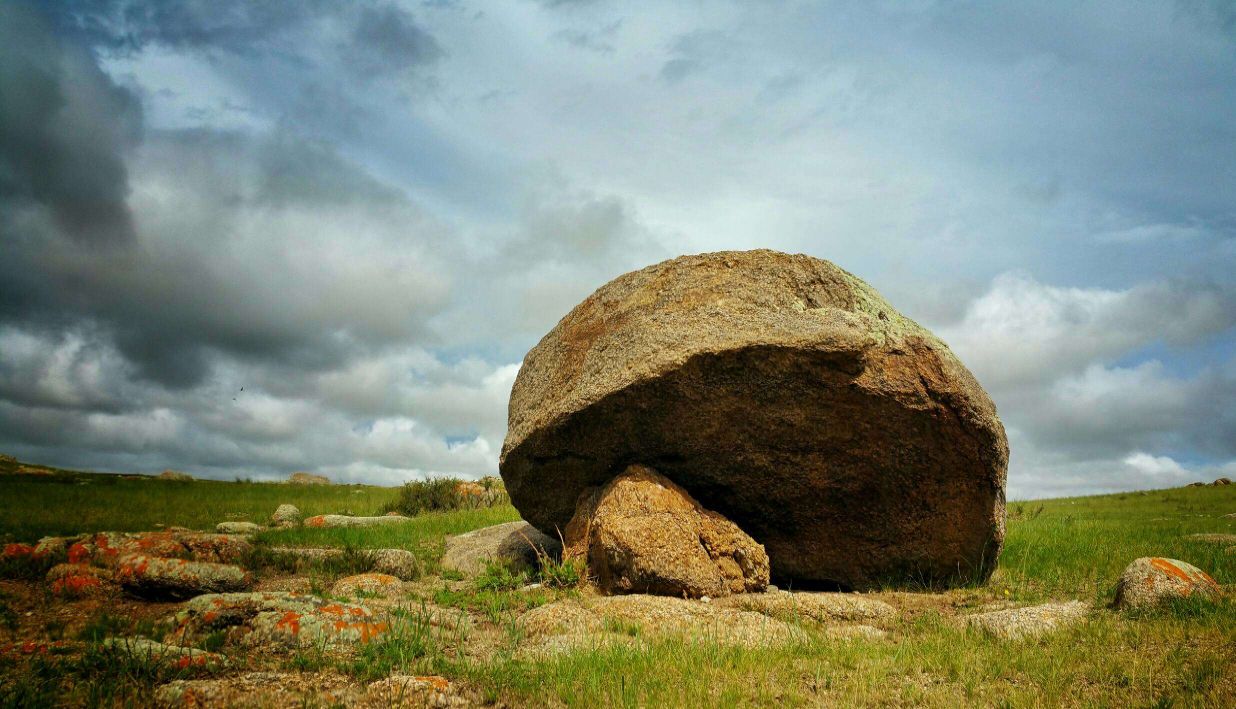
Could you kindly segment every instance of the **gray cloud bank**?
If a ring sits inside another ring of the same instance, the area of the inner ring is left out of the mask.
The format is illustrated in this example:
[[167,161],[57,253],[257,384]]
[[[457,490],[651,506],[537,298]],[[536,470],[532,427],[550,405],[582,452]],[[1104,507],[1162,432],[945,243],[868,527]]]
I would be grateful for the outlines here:
[[766,246],[829,258],[872,282],[903,310],[941,333],[994,396],[1012,438],[1011,494],[1020,497],[1173,485],[1236,470],[1236,201],[1236,84],[1236,33],[1223,3],[981,5],[832,3],[682,6],[600,3],[188,2],[88,0],[52,4],[0,3],[0,449],[46,463],[114,470],[181,468],[216,477],[281,475],[293,469],[323,470],[340,479],[392,483],[429,474],[492,474],[505,428],[505,401],[523,353],[576,302],[614,275],[683,252]]

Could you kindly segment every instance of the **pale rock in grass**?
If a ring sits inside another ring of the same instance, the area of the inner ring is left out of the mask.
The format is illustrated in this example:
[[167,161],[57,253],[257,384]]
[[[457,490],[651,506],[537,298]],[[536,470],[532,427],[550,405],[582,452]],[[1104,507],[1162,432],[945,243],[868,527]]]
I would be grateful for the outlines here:
[[769,582],[769,560],[763,547],[732,522],[704,507],[679,486],[647,466],[634,465],[602,487],[583,493],[565,532],[564,558],[585,560],[590,576],[601,590],[610,593],[647,593],[678,597],[720,597],[763,590]]
[[301,511],[295,505],[284,503],[286,504],[280,504],[272,515],[271,520],[272,525],[276,527],[294,527],[300,524],[302,517]]
[[870,641],[886,639],[889,634],[886,630],[865,624],[830,626],[823,631],[830,638],[841,640],[863,640]]
[[304,527],[317,528],[346,528],[382,526],[390,524],[399,524],[413,520],[409,517],[385,515],[381,516],[355,516],[330,514],[328,515],[319,515],[306,518],[303,522]]
[[897,611],[892,605],[880,600],[853,593],[768,591],[764,593],[735,595],[718,601],[720,604],[744,610],[757,612],[788,622],[808,621],[823,624],[842,622],[856,622],[886,624],[897,618]]
[[160,686],[154,691],[154,699],[158,706],[168,709],[187,709],[249,707],[305,707],[307,697],[330,697],[332,706],[364,707],[365,698],[362,691],[345,675],[329,672],[306,673],[296,672],[250,672],[242,674],[210,679],[178,679]]
[[120,559],[115,577],[117,582],[127,591],[133,595],[144,598],[189,598],[202,594],[237,591],[249,588],[253,585],[253,577],[246,571],[235,565],[162,558],[139,555],[130,555]]
[[362,594],[389,596],[397,594],[401,589],[401,580],[393,576],[380,573],[364,573],[341,578],[332,586],[332,594],[336,596],[353,597]]
[[170,469],[164,471],[157,476],[157,479],[165,481],[186,482],[194,481],[194,478],[189,474],[183,472],[171,470]]
[[1050,632],[1082,622],[1090,611],[1090,604],[1077,600],[1061,603],[1050,603],[1033,606],[1000,610],[964,616],[963,621],[966,626],[978,629],[996,637],[1007,639],[1018,639],[1039,637]]
[[1188,535],[1187,539],[1208,543],[1230,545],[1236,545],[1236,534],[1224,533],[1200,533]]
[[1124,570],[1117,584],[1115,606],[1130,609],[1150,607],[1170,599],[1197,597],[1214,599],[1220,595],[1220,589],[1216,581],[1201,569],[1180,560],[1156,557],[1144,557],[1135,560]]
[[482,572],[488,564],[504,565],[516,571],[534,571],[538,564],[538,552],[543,553],[554,559],[560,558],[562,549],[560,541],[541,532],[526,522],[516,521],[483,528],[447,537],[440,567],[446,570],[472,575]]
[[251,522],[239,521],[220,522],[216,526],[216,531],[221,534],[240,535],[252,535],[264,530],[264,527]]
[[421,574],[421,565],[419,560],[413,552],[403,549],[377,549],[369,552],[374,564],[373,571],[394,576],[405,581],[416,580]]

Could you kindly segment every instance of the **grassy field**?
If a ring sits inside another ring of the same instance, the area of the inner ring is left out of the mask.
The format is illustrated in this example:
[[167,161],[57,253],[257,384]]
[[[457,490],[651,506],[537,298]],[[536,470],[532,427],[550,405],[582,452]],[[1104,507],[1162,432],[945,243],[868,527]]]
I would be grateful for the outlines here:
[[[1134,614],[1109,611],[1114,585],[1123,567],[1139,556],[1169,556],[1194,563],[1226,585],[1236,584],[1236,554],[1223,545],[1189,539],[1193,533],[1236,533],[1236,520],[1222,517],[1236,511],[1236,486],[1191,488],[1009,504],[1008,541],[997,572],[987,585],[941,593],[920,593],[891,589],[876,595],[901,608],[901,621],[886,640],[843,640],[810,631],[798,642],[756,650],[726,647],[707,640],[649,640],[634,646],[599,646],[548,659],[520,659],[513,651],[521,641],[511,622],[523,610],[572,592],[525,591],[494,583],[450,590],[446,580],[426,579],[429,601],[466,608],[510,648],[480,656],[434,649],[434,639],[418,636],[413,647],[379,648],[340,670],[365,678],[392,668],[418,674],[440,674],[478,691],[482,697],[515,705],[619,706],[844,705],[943,706],[1236,706],[1236,602],[1185,603]],[[0,486],[4,506],[0,537],[28,542],[45,533],[148,529],[156,523],[208,529],[223,519],[264,520],[280,502],[293,502],[308,514],[333,512],[376,513],[396,495],[393,489],[354,487],[303,488],[270,484],[113,480],[63,481],[2,476]],[[509,504],[487,509],[426,514],[403,526],[372,529],[270,531],[258,538],[262,543],[367,548],[402,547],[433,555],[445,535],[518,518]],[[1037,640],[1001,641],[961,627],[955,617],[997,600],[1021,604],[1070,599],[1090,600],[1096,606],[1087,622]],[[302,658],[300,668],[322,669]]]

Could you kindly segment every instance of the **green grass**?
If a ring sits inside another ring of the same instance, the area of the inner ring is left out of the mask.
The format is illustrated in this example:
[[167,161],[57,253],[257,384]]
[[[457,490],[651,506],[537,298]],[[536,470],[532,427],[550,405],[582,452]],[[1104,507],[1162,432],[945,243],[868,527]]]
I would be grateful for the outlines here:
[[[610,628],[630,639],[632,644],[591,647],[553,658],[530,660],[512,651],[522,642],[513,620],[523,611],[576,592],[556,590],[553,570],[542,589],[522,590],[523,579],[495,570],[465,585],[444,580],[426,592],[430,603],[468,610],[478,631],[494,634],[505,650],[488,654],[459,653],[462,635],[430,626],[414,614],[400,619],[397,633],[345,663],[304,651],[287,660],[289,668],[342,670],[364,681],[392,671],[443,674],[493,700],[516,706],[745,706],[884,705],[907,706],[1236,706],[1236,602],[1184,601],[1137,613],[1107,611],[1118,575],[1133,558],[1152,555],[1179,558],[1205,569],[1221,584],[1236,584],[1236,554],[1225,553],[1224,545],[1187,539],[1194,533],[1236,533],[1236,521],[1222,516],[1236,511],[1236,485],[1010,503],[1007,542],[997,572],[988,584],[941,594],[915,594],[888,640],[839,640],[811,631],[803,642],[755,650],[720,646],[708,640],[657,639],[632,628]],[[346,511],[372,515],[395,498],[396,489],[195,482],[90,481],[87,485],[44,479],[0,478],[7,511],[0,519],[0,537],[29,542],[43,534],[152,528],[154,522],[207,529],[235,512],[260,522],[281,502],[292,502],[308,514]],[[391,547],[413,550],[432,574],[444,536],[519,518],[512,506],[422,514],[407,524],[375,528],[274,530],[258,536],[263,546],[330,546],[359,549]],[[1029,603],[1076,598],[1092,601],[1096,607],[1089,622],[1034,641],[999,640],[957,627],[953,615],[995,600]],[[82,702],[149,697],[142,670],[74,660],[56,675],[79,678]],[[0,703],[43,704],[48,697],[0,669]],[[100,618],[90,631],[98,635],[123,621]],[[115,695],[102,678],[112,669],[120,673]],[[27,676],[52,673],[39,664]],[[563,586],[570,586],[571,571],[562,571]],[[0,612],[12,604],[1,597]]]

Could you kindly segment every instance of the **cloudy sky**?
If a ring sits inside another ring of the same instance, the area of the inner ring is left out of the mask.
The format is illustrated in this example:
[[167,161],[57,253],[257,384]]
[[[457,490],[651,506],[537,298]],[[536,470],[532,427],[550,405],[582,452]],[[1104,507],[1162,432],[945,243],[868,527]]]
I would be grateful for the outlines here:
[[306,468],[343,480],[389,484],[442,472],[474,476],[496,472],[510,388],[523,355],[570,307],[614,275],[683,253],[764,247],[828,258],[873,284],[896,306],[946,339],[994,397],[1011,438],[1010,496],[1027,497],[1172,486],[1236,471],[1236,10],[1225,0],[1142,2],[689,2],[206,0],[70,0],[37,4],[0,0],[0,451],[42,463],[106,470],[184,469],[206,477],[271,477]]

